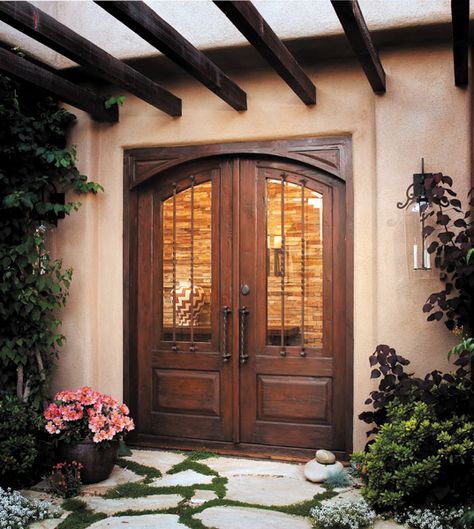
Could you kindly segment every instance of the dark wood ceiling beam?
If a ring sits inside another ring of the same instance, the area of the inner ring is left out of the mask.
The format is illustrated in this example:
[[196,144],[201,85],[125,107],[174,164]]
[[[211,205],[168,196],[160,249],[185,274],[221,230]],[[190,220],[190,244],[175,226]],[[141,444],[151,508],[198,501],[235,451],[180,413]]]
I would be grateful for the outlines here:
[[290,52],[263,18],[251,2],[243,1],[213,1],[216,5],[275,70],[280,76],[306,105],[312,105],[316,103],[316,89],[314,85]]
[[453,50],[455,86],[466,86],[468,82],[469,31],[469,17],[470,13],[469,0],[451,0],[452,28]]
[[101,7],[120,21],[202,83],[210,90],[238,111],[247,109],[246,93],[200,51],[196,48],[146,4],[141,1],[94,1]]
[[95,120],[103,122],[118,122],[118,110],[115,105],[109,109],[105,109],[105,99],[94,94],[33,63],[19,56],[13,52],[0,48],[0,70],[7,75],[24,81],[42,89],[60,100],[65,102],[90,114]]
[[92,73],[109,81],[113,82],[171,116],[181,116],[181,100],[139,72],[117,59],[41,10],[28,2],[20,1],[0,1],[0,19],[50,48],[67,57],[88,69]]
[[357,0],[330,0],[339,19],[348,40],[353,50],[358,58],[372,88],[375,93],[384,93],[386,90],[386,79],[385,72],[369,32],[359,5]]

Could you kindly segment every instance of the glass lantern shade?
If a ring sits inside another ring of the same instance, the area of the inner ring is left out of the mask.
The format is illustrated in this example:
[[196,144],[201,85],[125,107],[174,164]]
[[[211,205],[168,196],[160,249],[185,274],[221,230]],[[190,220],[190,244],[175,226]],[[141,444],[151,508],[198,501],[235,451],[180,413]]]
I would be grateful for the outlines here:
[[425,202],[415,201],[405,209],[405,226],[407,250],[407,262],[410,275],[414,274],[419,277],[431,278],[435,276],[434,261],[434,255],[428,253],[427,249],[429,245],[428,238],[424,235],[425,219],[430,207]]

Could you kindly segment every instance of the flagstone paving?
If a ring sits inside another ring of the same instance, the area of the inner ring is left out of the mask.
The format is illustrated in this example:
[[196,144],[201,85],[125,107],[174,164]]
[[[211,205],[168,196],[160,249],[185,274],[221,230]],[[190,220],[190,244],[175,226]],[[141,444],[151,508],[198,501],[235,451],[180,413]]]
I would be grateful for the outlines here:
[[[313,527],[309,512],[310,508],[320,502],[334,502],[360,499],[359,491],[351,488],[329,492],[323,486],[306,481],[303,474],[303,465],[271,461],[215,456],[201,452],[178,453],[167,451],[133,450],[131,455],[120,459],[110,478],[102,483],[84,486],[79,497],[63,504],[61,519],[43,521],[32,525],[29,529],[121,529],[188,529],[192,528],[233,529],[309,529]],[[48,499],[44,482],[24,494],[32,498]],[[378,520],[373,529],[394,529],[403,527],[394,522]],[[61,505],[56,498],[55,505]]]
[[312,525],[309,519],[291,515],[275,511],[264,510],[255,508],[231,507],[211,507],[198,514],[195,517],[203,522],[205,526],[217,529],[245,529],[311,529]]
[[139,498],[130,498],[108,499],[98,496],[84,498],[84,501],[91,510],[109,515],[113,515],[117,513],[130,510],[135,511],[159,510],[173,507],[177,507],[180,502],[185,498],[176,494],[164,494],[162,495],[152,495]]
[[164,476],[164,477],[153,480],[151,484],[157,486],[161,487],[182,486],[189,486],[201,484],[210,484],[215,476],[209,475],[204,475],[189,469],[184,471],[174,474]]
[[109,518],[93,523],[90,527],[90,529],[111,529],[128,527],[131,529],[189,529],[187,526],[180,523],[178,515],[166,514],[154,514],[150,515],[126,516]]

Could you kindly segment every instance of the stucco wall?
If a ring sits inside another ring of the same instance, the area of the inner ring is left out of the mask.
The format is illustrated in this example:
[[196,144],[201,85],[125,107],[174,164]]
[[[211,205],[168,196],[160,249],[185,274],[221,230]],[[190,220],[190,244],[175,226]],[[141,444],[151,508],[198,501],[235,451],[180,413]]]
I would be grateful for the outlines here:
[[[166,85],[183,100],[183,117],[171,118],[129,94],[120,113],[120,125],[94,125],[84,113],[74,110],[80,119],[70,140],[78,146],[79,165],[82,171],[105,187],[105,192],[97,197],[85,197],[79,213],[61,222],[53,237],[53,245],[66,263],[75,269],[70,301],[63,315],[67,344],[62,354],[54,384],[56,388],[91,384],[120,398],[122,394],[122,201],[123,149],[128,147],[153,146],[351,134],[353,142],[355,258],[354,275],[354,407],[358,414],[373,383],[369,378],[368,357],[377,343],[388,343],[410,358],[419,373],[446,366],[445,354],[454,339],[441,324],[427,323],[421,307],[428,294],[438,288],[437,280],[410,279],[406,263],[403,213],[396,209],[396,202],[402,198],[413,173],[418,171],[421,156],[425,157],[427,170],[441,171],[452,176],[466,190],[470,168],[470,93],[453,87],[452,58],[449,45],[422,49],[385,51],[380,54],[389,79],[385,96],[374,96],[359,65],[351,61],[319,65],[306,70],[318,87],[318,105],[307,108],[272,71],[237,72],[234,78],[249,95],[249,110],[238,114],[197,82],[174,80]],[[354,448],[363,447],[365,427],[354,417]]]

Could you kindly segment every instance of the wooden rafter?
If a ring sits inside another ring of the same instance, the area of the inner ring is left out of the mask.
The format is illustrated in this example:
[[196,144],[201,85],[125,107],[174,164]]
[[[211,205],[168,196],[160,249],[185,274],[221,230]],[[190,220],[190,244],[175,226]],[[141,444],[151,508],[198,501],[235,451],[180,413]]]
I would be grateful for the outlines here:
[[61,100],[90,114],[95,120],[105,122],[118,122],[118,110],[116,106],[109,109],[105,109],[105,100],[89,91],[82,88],[45,69],[10,51],[0,48],[0,70],[6,74],[22,80],[42,89]]
[[83,66],[93,73],[107,80],[114,82],[145,101],[172,116],[181,116],[181,100],[139,72],[117,59],[55,19],[28,2],[18,1],[0,1],[0,19],[38,41]]
[[311,105],[316,103],[316,88],[312,82],[287,48],[263,18],[251,1],[213,1],[216,5],[275,70],[305,104]]
[[235,109],[240,110],[247,110],[246,93],[238,86],[219,68],[154,11],[142,1],[94,1],[106,11],[115,17],[185,70],[201,82],[208,88]]
[[334,9],[340,21],[350,45],[358,58],[372,88],[375,93],[384,93],[386,89],[385,73],[381,62],[369,32],[359,5],[357,0],[331,0]]
[[466,86],[468,82],[469,28],[469,0],[451,0],[452,25],[453,47],[454,70],[455,86]]

